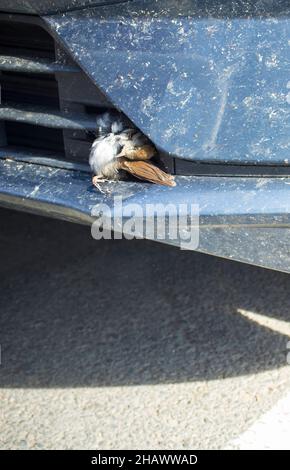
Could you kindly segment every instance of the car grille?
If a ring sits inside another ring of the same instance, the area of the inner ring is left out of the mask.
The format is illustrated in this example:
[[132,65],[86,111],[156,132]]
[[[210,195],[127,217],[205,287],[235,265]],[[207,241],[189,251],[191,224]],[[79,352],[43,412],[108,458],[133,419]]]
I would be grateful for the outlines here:
[[45,162],[47,158],[65,162],[86,163],[92,141],[95,137],[96,116],[106,110],[113,110],[113,106],[48,32],[42,19],[34,16],[0,14],[0,157]]

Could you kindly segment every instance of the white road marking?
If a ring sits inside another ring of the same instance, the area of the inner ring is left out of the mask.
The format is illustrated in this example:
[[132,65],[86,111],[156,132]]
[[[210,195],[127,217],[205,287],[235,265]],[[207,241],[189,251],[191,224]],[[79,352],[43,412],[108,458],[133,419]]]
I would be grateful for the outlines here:
[[229,443],[226,447],[226,449],[246,450],[290,450],[290,393],[282,399],[268,412],[260,418],[244,433]]
[[[281,320],[274,318],[269,317],[265,315],[256,313],[248,310],[238,308],[237,311],[238,313],[256,323],[266,327],[276,332],[289,337],[290,339],[290,325],[289,321]],[[286,364],[286,358],[285,361]]]

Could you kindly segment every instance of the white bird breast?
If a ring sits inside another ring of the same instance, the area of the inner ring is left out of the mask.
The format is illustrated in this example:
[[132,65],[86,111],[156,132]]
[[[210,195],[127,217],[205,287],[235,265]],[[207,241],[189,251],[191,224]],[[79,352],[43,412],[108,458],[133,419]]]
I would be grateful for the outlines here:
[[113,162],[114,159],[120,150],[120,146],[115,136],[112,134],[108,136],[96,139],[92,146],[90,155],[89,160],[90,165],[93,171],[96,175],[101,174],[104,167]]

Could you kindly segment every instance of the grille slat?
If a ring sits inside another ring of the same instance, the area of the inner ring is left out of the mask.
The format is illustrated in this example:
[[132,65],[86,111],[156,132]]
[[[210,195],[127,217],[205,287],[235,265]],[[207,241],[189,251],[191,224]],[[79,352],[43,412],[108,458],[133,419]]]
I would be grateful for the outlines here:
[[12,56],[0,55],[0,70],[2,71],[36,73],[46,74],[63,73],[69,73],[78,71],[77,67],[72,66],[55,62],[49,60],[38,58],[25,58],[18,56]]
[[48,112],[47,108],[37,107],[29,107],[22,108],[17,105],[6,107],[0,105],[0,120],[13,121],[45,127],[58,129],[62,129],[90,131],[95,131],[96,125],[96,119],[92,118],[84,117],[80,114],[75,113],[73,114],[64,114],[58,111]]
[[10,159],[13,153],[22,159],[24,155],[33,153],[37,159],[43,154],[43,162],[49,153],[49,159],[53,158],[75,162],[87,162],[91,144],[95,136],[97,115],[107,110],[113,110],[113,106],[93,83],[48,32],[42,19],[37,16],[0,14],[0,159],[7,155]]

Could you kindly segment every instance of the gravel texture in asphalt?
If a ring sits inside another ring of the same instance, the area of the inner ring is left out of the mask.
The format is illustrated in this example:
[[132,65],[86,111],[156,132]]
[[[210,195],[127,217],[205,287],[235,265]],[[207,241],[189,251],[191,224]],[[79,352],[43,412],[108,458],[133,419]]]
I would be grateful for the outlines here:
[[0,380],[0,447],[5,449],[18,448],[137,449],[222,448],[244,431],[263,413],[270,409],[290,388],[290,366],[286,363],[287,345],[290,334],[290,275],[284,274],[140,240],[93,240],[90,235],[91,228],[1,209],[0,252],[0,335],[1,353]]

